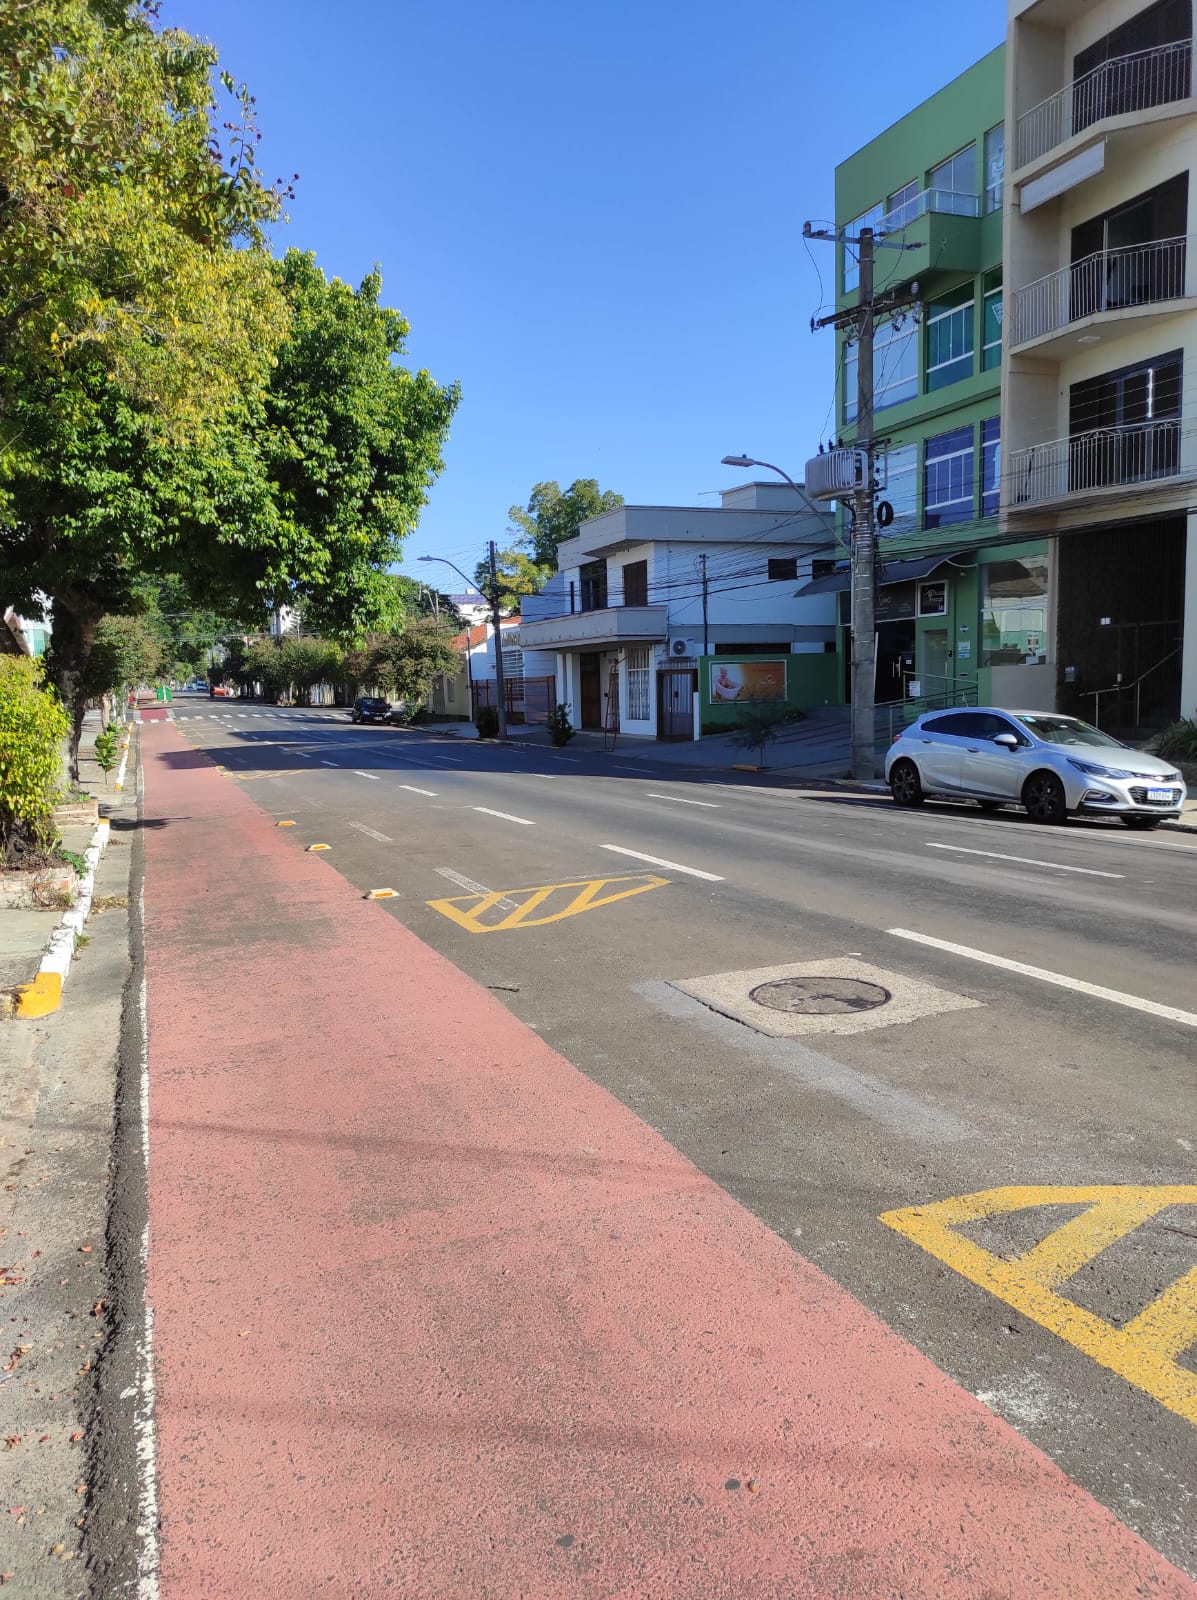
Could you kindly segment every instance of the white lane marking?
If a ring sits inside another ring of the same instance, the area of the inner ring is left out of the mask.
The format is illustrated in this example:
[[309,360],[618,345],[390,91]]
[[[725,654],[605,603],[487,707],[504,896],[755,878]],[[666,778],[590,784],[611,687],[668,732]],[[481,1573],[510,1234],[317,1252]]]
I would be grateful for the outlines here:
[[446,755],[439,752],[429,752],[429,759],[434,760],[441,760],[455,764],[462,764],[464,758],[459,758]]
[[339,763],[334,762],[322,759],[320,763],[328,767],[332,767],[336,768],[339,767]]
[[[439,867],[433,871],[470,893],[485,896],[491,895],[494,891],[449,868]],[[505,897],[496,902],[501,909],[516,909],[517,902]]]
[[996,955],[901,928],[891,928],[886,931],[894,936],[1039,980],[1063,988],[1192,1027],[1197,1027],[1197,1014]]
[[314,759],[309,752],[300,750],[295,752],[301,759]]
[[471,808],[478,812],[521,825],[535,825],[531,819],[524,819],[514,815],[482,806],[476,806]]
[[1123,879],[1125,875],[1093,869],[1081,868],[1042,860],[975,849],[943,843],[925,842],[927,848],[941,850],[1035,866],[1049,869],[1113,879]]
[[360,776],[371,781],[381,781],[378,775],[354,769],[354,775]]
[[718,805],[710,802],[704,802],[681,797],[649,792],[647,797],[711,809],[719,809]]
[[605,844],[600,847],[608,851],[626,856],[670,870],[690,875],[703,880],[715,882],[724,881],[722,877],[699,869],[687,866],[642,852],[609,844]]
[[350,821],[349,826],[379,842],[389,843],[393,842],[390,837],[362,823],[354,821]]
[[407,784],[401,784],[397,786],[405,791],[418,794],[427,797],[437,797],[437,792],[428,790]]
[[643,766],[636,766],[613,763],[612,766],[614,770],[618,770],[643,773],[650,773],[654,770]]

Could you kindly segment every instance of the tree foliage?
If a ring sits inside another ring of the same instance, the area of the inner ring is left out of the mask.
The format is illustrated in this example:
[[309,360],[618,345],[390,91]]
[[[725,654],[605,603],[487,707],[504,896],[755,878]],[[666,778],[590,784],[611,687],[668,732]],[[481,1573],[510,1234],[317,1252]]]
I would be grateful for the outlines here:
[[[538,564],[521,548],[514,546],[496,552],[496,568],[500,608],[506,612],[518,610],[521,600],[526,596],[538,593],[555,568]],[[475,570],[475,582],[482,592],[489,596],[491,584],[489,560],[480,561]]]
[[53,813],[60,787],[61,766],[60,747],[70,728],[67,716],[56,695],[44,686],[42,665],[31,657],[0,656],[0,854],[6,863],[15,863],[24,855],[45,851],[54,843]]
[[411,619],[402,631],[376,639],[368,653],[366,668],[361,680],[375,684],[391,697],[405,701],[422,701],[429,693],[437,676],[443,673],[452,674],[458,670],[459,658],[453,644],[455,630],[452,624],[428,616]]
[[[83,695],[88,702],[95,701],[141,685],[153,683],[169,675],[171,653],[167,642],[151,615],[133,616],[106,616],[100,622],[83,680]],[[53,644],[48,665],[53,671]]]
[[623,505],[623,496],[612,491],[600,489],[596,479],[578,479],[563,491],[557,481],[541,482],[534,486],[526,507],[512,506],[509,512],[510,521],[520,534],[519,544],[527,551],[530,561],[550,574],[558,569],[558,548],[562,542],[574,537],[584,520]]

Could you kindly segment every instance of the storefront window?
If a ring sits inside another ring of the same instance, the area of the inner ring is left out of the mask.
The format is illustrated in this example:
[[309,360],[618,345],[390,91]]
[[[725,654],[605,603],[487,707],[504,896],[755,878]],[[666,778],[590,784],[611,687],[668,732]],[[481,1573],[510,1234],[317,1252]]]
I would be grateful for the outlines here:
[[633,645],[627,648],[626,654],[628,721],[648,721],[651,714],[651,681],[650,646]]
[[982,666],[993,666],[1046,662],[1047,647],[1048,591],[1048,557],[1043,555],[991,563],[981,568],[982,624]]

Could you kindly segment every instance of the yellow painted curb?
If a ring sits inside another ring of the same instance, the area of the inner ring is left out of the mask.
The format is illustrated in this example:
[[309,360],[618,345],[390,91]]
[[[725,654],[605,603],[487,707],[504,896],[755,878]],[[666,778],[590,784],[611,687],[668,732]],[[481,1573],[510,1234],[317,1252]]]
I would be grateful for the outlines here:
[[308,853],[325,851],[330,849],[329,845],[325,843],[315,843],[306,847]]
[[21,986],[17,992],[16,1016],[26,1018],[37,1018],[51,1013],[60,1008],[62,996],[62,977],[58,972],[40,971],[31,983]]
[[758,772],[762,770],[760,766],[755,764],[732,764],[730,770],[752,772]]
[[391,888],[380,888],[369,892],[364,896],[368,900],[380,900],[395,897],[397,897],[397,892]]

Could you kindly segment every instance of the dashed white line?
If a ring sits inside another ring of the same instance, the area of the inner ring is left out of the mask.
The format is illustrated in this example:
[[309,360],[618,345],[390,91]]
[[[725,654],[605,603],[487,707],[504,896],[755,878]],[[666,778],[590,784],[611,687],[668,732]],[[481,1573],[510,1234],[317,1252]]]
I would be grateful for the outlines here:
[[379,842],[389,843],[393,842],[390,837],[360,822],[350,821],[349,826]]
[[682,797],[649,792],[647,797],[711,809],[719,809],[716,803],[699,801]]
[[[433,871],[470,893],[485,896],[491,895],[494,891],[449,868],[439,867]],[[515,909],[517,904],[514,900],[504,897],[496,903],[500,909]]]
[[381,781],[378,775],[355,769],[354,770],[354,775],[360,776],[371,781]]
[[1197,1014],[1074,978],[976,949],[901,928],[892,928],[886,931],[894,936],[1080,993],[1188,1026],[1197,1028]]
[[406,784],[397,785],[400,789],[427,797],[437,797],[437,792],[431,791]]
[[476,806],[471,808],[478,812],[521,825],[535,825],[531,819],[526,819],[486,807]]
[[340,763],[338,763],[322,759],[320,763],[328,767],[338,768]]
[[708,881],[715,882],[725,881],[721,876],[642,852],[609,844],[605,844],[600,847],[605,850],[642,861],[653,865]]
[[1123,879],[1125,874],[1083,868],[1037,859],[975,849],[937,842],[924,842],[928,848],[1035,866],[1049,869],[1110,879]]

